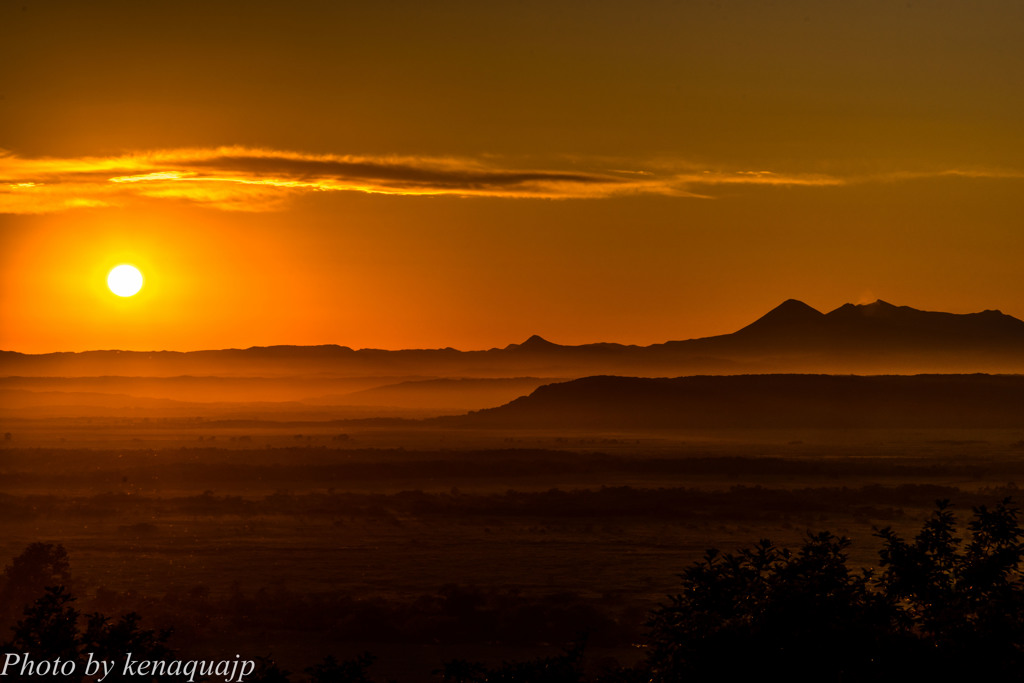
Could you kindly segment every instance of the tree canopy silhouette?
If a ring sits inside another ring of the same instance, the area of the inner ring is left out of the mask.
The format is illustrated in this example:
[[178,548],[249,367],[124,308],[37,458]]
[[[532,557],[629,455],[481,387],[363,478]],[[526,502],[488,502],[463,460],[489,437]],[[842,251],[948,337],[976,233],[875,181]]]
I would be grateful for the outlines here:
[[70,590],[71,578],[70,562],[66,551],[62,545],[48,543],[36,542],[29,545],[5,567],[0,580],[0,626],[5,628],[12,625],[22,607],[31,603],[42,596],[46,588],[54,586],[62,586]]
[[[9,599],[30,598],[24,602],[4,603],[9,610],[24,605],[22,615],[11,629],[13,637],[5,642],[0,640],[0,652],[27,655],[37,661],[59,659],[63,662],[76,662],[74,676],[58,676],[59,680],[82,680],[83,664],[87,652],[99,659],[120,660],[130,651],[136,658],[154,661],[172,659],[175,653],[167,646],[170,630],[157,631],[140,628],[140,615],[130,613],[114,620],[96,612],[83,617],[74,605],[76,599],[66,587],[73,582],[66,550],[59,544],[32,543],[4,569],[1,594]],[[115,668],[104,680],[110,683],[129,680]],[[151,680],[181,680],[173,677],[156,677]]]
[[1007,498],[990,510],[984,506],[974,508],[966,544],[956,534],[956,521],[946,501],[941,501],[918,535],[909,542],[887,527],[876,533],[884,542],[879,554],[880,572],[851,570],[847,565],[848,540],[826,532],[809,535],[796,553],[765,541],[731,555],[712,550],[681,575],[682,589],[652,614],[647,665],[652,681],[732,679],[751,680],[773,669],[785,670],[790,680],[821,681],[949,680],[1017,676],[1024,666],[1024,589],[1021,564],[1024,549],[1017,511]]

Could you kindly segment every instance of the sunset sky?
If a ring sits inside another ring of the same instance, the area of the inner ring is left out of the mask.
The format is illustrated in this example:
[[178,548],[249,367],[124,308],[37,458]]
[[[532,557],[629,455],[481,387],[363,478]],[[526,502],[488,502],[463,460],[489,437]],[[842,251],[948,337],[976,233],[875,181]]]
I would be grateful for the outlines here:
[[[278,344],[335,344],[378,348],[503,346],[536,333],[564,345],[602,341],[645,344],[732,332],[789,297],[823,310],[872,300],[961,313],[993,308],[1024,319],[1024,4],[1016,0],[933,1],[421,2],[68,2],[17,0],[0,4],[0,349],[34,353],[93,349],[186,350]],[[138,266],[146,280],[138,296],[119,298],[106,289],[106,273],[121,262]]]

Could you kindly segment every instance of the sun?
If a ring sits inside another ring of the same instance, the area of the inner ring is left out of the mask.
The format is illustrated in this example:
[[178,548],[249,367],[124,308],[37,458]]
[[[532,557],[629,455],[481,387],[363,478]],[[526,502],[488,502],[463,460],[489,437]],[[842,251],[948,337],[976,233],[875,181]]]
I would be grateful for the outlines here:
[[143,285],[143,275],[135,266],[124,264],[117,266],[110,271],[107,277],[107,284],[110,290],[115,294],[121,297],[130,297],[138,293]]

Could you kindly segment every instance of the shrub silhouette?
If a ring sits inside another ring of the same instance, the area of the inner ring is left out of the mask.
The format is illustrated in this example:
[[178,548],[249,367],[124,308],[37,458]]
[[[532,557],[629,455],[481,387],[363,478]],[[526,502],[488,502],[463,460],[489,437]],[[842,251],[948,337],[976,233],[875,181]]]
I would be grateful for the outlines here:
[[[111,661],[119,661],[124,659],[126,653],[131,653],[135,660],[166,661],[175,659],[175,653],[166,644],[171,634],[169,629],[157,631],[138,627],[141,617],[135,613],[130,613],[121,617],[115,621],[98,613],[88,614],[86,626],[80,639],[82,653],[93,653],[96,658]],[[133,680],[133,677],[124,675],[122,670],[116,668],[104,679],[104,683],[119,683]],[[175,677],[166,677],[158,680],[179,680]]]
[[[120,660],[130,651],[136,659],[155,660],[173,660],[174,652],[166,645],[170,630],[156,631],[139,628],[139,615],[130,613],[115,621],[95,612],[83,617],[74,605],[75,599],[66,586],[72,581],[66,550],[61,545],[32,543],[4,569],[2,595],[17,600],[19,596],[32,596],[26,601],[5,604],[8,609],[24,604],[22,616],[12,628],[13,636],[8,642],[0,642],[0,652],[26,654],[36,661],[59,659],[63,662],[75,661],[77,673],[71,677],[55,676],[61,680],[80,680],[85,653],[92,653],[97,659]],[[125,680],[116,668],[104,681],[112,683]],[[153,680],[175,680],[168,677]]]
[[16,610],[31,603],[42,596],[46,588],[54,586],[63,586],[70,589],[71,580],[70,562],[66,551],[62,545],[38,542],[29,545],[5,567],[0,582],[0,627],[11,626],[17,617]]
[[883,541],[878,576],[869,570],[853,571],[846,566],[849,541],[826,532],[809,535],[798,552],[780,549],[767,540],[731,555],[712,550],[682,574],[682,591],[657,608],[649,622],[648,672],[652,681],[754,679],[773,669],[786,671],[789,680],[826,681],[944,680],[1017,677],[1024,662],[1024,590],[1020,566],[1024,552],[1016,511],[1006,499],[992,509],[974,507],[966,546],[956,535],[956,520],[943,500],[913,541],[905,541],[889,527],[876,532]]
[[61,586],[48,587],[42,596],[24,609],[24,616],[17,623],[13,630],[14,636],[10,643],[2,646],[4,652],[15,652],[21,654],[30,654],[35,659],[50,659],[59,658],[63,661],[80,661],[79,648],[81,640],[77,625],[79,614],[73,607],[74,598]]

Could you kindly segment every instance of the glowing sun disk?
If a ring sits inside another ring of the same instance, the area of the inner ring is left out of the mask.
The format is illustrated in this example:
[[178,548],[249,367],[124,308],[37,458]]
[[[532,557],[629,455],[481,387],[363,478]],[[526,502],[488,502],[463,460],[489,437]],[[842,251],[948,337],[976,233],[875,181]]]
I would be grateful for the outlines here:
[[110,290],[115,294],[122,297],[129,297],[134,295],[139,292],[143,284],[143,277],[140,271],[133,266],[125,264],[117,266],[111,270],[107,277],[107,283]]

